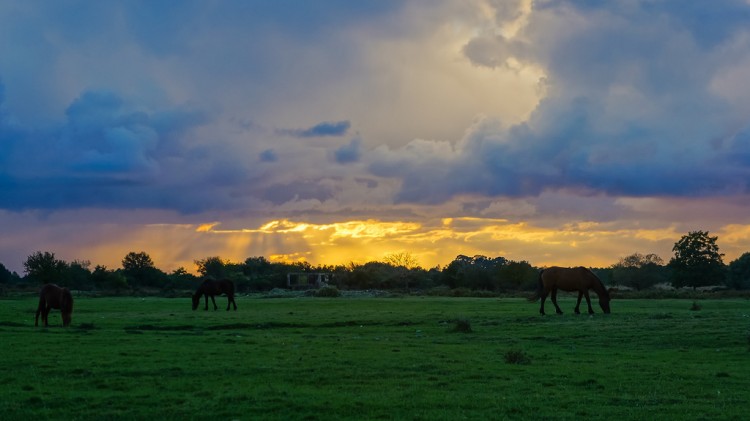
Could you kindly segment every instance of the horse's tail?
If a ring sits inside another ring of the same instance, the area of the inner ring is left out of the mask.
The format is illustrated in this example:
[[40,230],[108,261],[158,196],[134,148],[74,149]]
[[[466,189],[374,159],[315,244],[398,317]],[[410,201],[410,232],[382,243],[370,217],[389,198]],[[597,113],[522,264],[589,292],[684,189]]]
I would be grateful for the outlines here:
[[38,326],[38,322],[41,311],[42,305],[40,299],[40,303],[36,311],[35,318],[35,327]]
[[38,305],[35,316],[35,326],[38,326],[38,323],[39,317],[42,312],[43,308],[46,304],[44,295],[40,295],[40,297]]
[[530,302],[535,302],[541,297],[543,290],[543,286],[542,273],[545,272],[543,268],[539,273],[538,277],[538,281],[537,288],[533,295],[527,299]]

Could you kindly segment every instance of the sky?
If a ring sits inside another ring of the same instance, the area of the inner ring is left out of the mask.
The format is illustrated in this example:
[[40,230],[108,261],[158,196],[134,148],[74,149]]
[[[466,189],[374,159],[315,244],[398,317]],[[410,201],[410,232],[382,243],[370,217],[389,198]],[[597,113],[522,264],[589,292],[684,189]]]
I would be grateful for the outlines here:
[[459,255],[500,256],[538,266],[608,266],[633,253],[655,253],[668,262],[675,242],[690,231],[702,230],[716,236],[726,264],[750,249],[750,2],[743,0],[686,2],[679,0],[566,1],[562,0],[322,0],[36,1],[0,1],[0,263],[22,275],[25,258],[36,251],[48,251],[67,261],[84,260],[116,270],[127,252],[146,251],[161,270],[195,269],[194,260],[216,255],[234,263],[259,255],[278,262],[306,261],[314,265],[363,263],[407,252],[424,268],[446,265]]

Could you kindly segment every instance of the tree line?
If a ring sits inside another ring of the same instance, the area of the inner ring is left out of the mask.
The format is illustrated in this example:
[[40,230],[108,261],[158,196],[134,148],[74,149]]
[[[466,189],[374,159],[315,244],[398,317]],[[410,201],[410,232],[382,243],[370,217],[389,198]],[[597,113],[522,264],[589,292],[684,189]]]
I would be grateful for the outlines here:
[[[388,255],[383,260],[358,264],[353,262],[346,265],[312,265],[306,262],[272,262],[261,256],[250,257],[241,262],[233,262],[214,256],[194,261],[200,276],[195,276],[182,267],[168,273],[160,270],[146,252],[130,252],[122,259],[121,267],[113,269],[100,265],[92,266],[89,261],[76,260],[68,262],[57,258],[54,253],[37,251],[29,256],[24,263],[24,276],[11,272],[0,262],[0,284],[10,286],[36,286],[46,283],[53,283],[73,289],[121,293],[141,290],[178,291],[195,288],[205,278],[233,280],[239,292],[255,292],[287,287],[287,273],[330,273],[330,284],[340,289],[426,290],[431,289],[490,291],[496,292],[529,291],[536,288],[539,270],[526,261],[513,261],[503,257],[471,256],[459,255],[446,266],[427,269],[420,267],[412,255],[406,252]],[[628,287],[639,291],[661,284],[668,284],[676,288],[686,287],[721,286],[733,289],[750,289],[750,252],[725,265],[715,238],[706,231],[695,231],[683,236],[673,247],[674,256],[666,264],[658,255],[635,253],[625,257],[609,267],[592,269],[606,284]]]

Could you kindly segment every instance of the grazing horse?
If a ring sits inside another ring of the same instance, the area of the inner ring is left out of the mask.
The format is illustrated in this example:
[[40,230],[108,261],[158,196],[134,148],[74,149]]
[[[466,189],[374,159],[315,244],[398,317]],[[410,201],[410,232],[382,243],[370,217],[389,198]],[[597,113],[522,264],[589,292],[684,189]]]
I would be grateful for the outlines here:
[[45,284],[41,289],[38,307],[36,312],[35,321],[35,326],[38,326],[39,317],[41,313],[44,328],[48,326],[48,315],[51,309],[60,309],[64,327],[70,326],[73,307],[73,298],[68,288],[62,288],[54,284]]
[[592,272],[586,268],[582,267],[571,268],[551,267],[540,271],[537,290],[534,296],[530,298],[530,302],[541,298],[540,314],[545,315],[544,306],[547,295],[551,293],[551,300],[555,307],[558,315],[563,313],[557,303],[557,293],[558,289],[565,291],[578,291],[578,297],[576,306],[574,310],[575,314],[580,314],[579,309],[582,297],[586,298],[589,315],[594,313],[592,308],[588,290],[593,289],[599,297],[599,303],[604,313],[610,313],[610,290],[606,289],[599,278]]
[[214,297],[217,295],[226,294],[228,300],[227,311],[230,310],[230,305],[234,305],[235,312],[237,308],[234,298],[234,291],[235,291],[233,282],[225,279],[226,280],[205,280],[198,288],[192,298],[192,306],[193,310],[196,310],[200,302],[201,296],[205,296],[205,306],[204,310],[208,310],[208,298],[210,297],[216,311],[217,308]]

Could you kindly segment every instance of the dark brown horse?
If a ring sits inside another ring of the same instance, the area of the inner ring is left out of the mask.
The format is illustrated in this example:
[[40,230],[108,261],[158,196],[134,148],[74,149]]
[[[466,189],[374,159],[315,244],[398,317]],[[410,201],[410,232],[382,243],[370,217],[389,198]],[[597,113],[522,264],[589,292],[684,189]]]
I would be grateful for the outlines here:
[[594,313],[592,308],[588,290],[593,290],[599,296],[599,303],[604,313],[610,313],[610,290],[606,289],[600,279],[592,272],[586,268],[582,267],[571,268],[551,267],[540,271],[537,291],[530,301],[535,301],[541,297],[540,314],[545,315],[544,306],[547,295],[551,293],[551,300],[555,307],[558,315],[563,313],[557,303],[557,293],[558,289],[565,291],[578,291],[578,297],[576,306],[574,310],[575,314],[580,314],[579,309],[582,297],[586,298],[589,315]]
[[70,325],[73,308],[73,298],[68,288],[62,288],[54,284],[46,284],[41,287],[39,302],[35,318],[35,326],[38,326],[39,317],[41,313],[44,328],[48,326],[48,316],[51,309],[57,309],[61,310],[63,325],[66,327]]
[[204,310],[208,310],[208,298],[210,297],[216,311],[217,308],[214,297],[217,295],[226,294],[228,300],[227,311],[230,310],[230,306],[233,305],[236,312],[237,307],[234,298],[234,291],[235,291],[233,282],[225,279],[226,280],[205,280],[198,288],[192,298],[192,306],[193,310],[196,310],[200,302],[201,296],[205,296],[205,306]]

